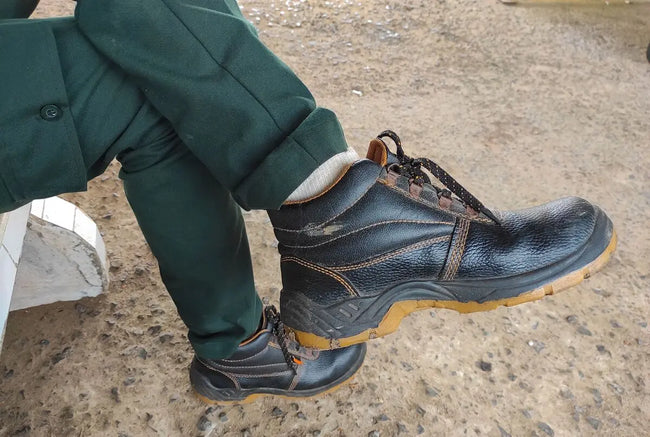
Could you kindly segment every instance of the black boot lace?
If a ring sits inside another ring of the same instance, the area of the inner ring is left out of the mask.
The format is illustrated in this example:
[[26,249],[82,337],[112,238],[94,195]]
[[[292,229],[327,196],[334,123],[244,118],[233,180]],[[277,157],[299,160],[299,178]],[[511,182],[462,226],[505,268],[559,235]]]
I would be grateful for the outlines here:
[[272,331],[278,342],[285,360],[290,369],[291,369],[295,375],[297,371],[297,365],[302,364],[301,360],[289,352],[290,343],[284,325],[276,308],[272,305],[265,308],[266,319],[270,321],[272,327]]
[[[399,136],[394,132],[390,130],[385,130],[377,136],[380,140],[385,137],[390,138],[395,144],[397,148],[397,158],[399,163],[396,166],[399,174],[409,177],[411,182],[421,187],[424,183],[433,187],[437,192],[439,197],[451,198],[451,193],[455,194],[465,205],[478,213],[482,213],[496,223],[499,224],[497,217],[474,196],[454,179],[451,175],[434,162],[426,158],[411,158],[405,154]],[[441,189],[432,184],[430,178],[422,169],[423,167],[427,170],[448,189]]]

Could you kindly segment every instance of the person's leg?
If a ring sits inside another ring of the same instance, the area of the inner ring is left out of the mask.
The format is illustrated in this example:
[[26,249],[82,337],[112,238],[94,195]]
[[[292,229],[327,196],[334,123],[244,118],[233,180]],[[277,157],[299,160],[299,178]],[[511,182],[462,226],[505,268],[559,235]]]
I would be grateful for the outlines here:
[[[475,311],[532,300],[574,284],[604,265],[616,245],[611,222],[598,208],[578,198],[556,202],[526,212],[505,212],[495,216],[432,162],[389,153],[384,143],[376,140],[367,156],[373,160],[357,162],[331,187],[309,198],[299,194],[277,210],[318,167],[346,146],[334,114],[317,107],[303,84],[260,43],[249,24],[241,16],[233,0],[79,0],[77,13],[82,29],[97,48],[131,74],[153,104],[170,120],[188,146],[244,207],[269,209],[282,256],[283,288],[281,308],[286,323],[296,330],[301,342],[325,348],[355,343],[393,331],[403,315],[423,306]],[[421,169],[425,163],[447,188],[430,185]],[[226,116],[234,125],[223,131],[214,128]]]
[[255,289],[246,232],[240,209],[228,192],[213,178],[209,172],[181,142],[173,131],[169,131],[167,138],[160,138],[157,142],[128,149],[117,157],[123,165],[120,175],[124,182],[125,193],[149,244],[158,261],[162,278],[174,301],[181,317],[189,329],[189,338],[198,355],[207,358],[225,358],[233,354],[240,342],[258,329],[262,306]]
[[[11,96],[15,105],[11,108],[0,105],[8,119],[0,119],[1,137],[13,140],[0,153],[12,161],[0,161],[0,210],[9,209],[18,202],[25,203],[43,191],[51,194],[84,187],[87,179],[103,172],[115,155],[121,162],[125,190],[143,231],[159,263],[163,280],[190,331],[189,336],[196,353],[190,369],[192,387],[208,402],[249,400],[264,393],[298,397],[312,396],[334,388],[353,376],[364,360],[365,344],[323,353],[305,348],[288,338],[274,309],[267,307],[262,318],[261,303],[255,292],[247,241],[241,214],[228,191],[218,183],[203,164],[187,149],[171,126],[145,98],[124,73],[96,52],[79,32],[72,19],[14,22],[9,32],[0,24],[0,39],[18,43],[25,34],[38,33],[22,51],[29,56],[15,73],[28,75],[32,70],[48,72],[53,80],[43,85],[8,81],[15,89],[0,86],[3,95]],[[28,142],[15,127],[22,124],[37,132]],[[46,108],[42,124],[29,113],[30,108]],[[43,100],[51,98],[57,103],[44,105]],[[55,171],[68,168],[69,173]]]
[[187,146],[244,208],[275,209],[317,168],[334,155],[346,151],[347,145],[337,118],[330,110],[317,107],[309,91],[293,72],[260,42],[253,27],[242,17],[235,0],[79,0],[75,13],[81,29],[98,50],[120,66],[140,87],[156,108],[169,120]]
[[[127,197],[142,230],[159,264],[162,279],[189,331],[189,338],[197,354],[210,358],[230,357],[241,341],[257,330],[261,316],[261,303],[256,293],[244,223],[239,209],[229,194],[185,146],[171,126],[149,102],[124,73],[98,53],[80,33],[75,25],[67,25],[54,28],[64,80],[71,103],[71,108],[89,177],[101,172],[112,158],[117,156],[122,165],[121,175]],[[107,118],[116,113],[121,114],[121,120],[107,123]]]
[[[261,316],[261,304],[255,290],[244,225],[238,208],[229,194],[183,144],[169,124],[121,70],[97,52],[78,30],[73,18],[48,20],[20,20],[0,24],[0,35],[5,42],[0,51],[13,44],[21,48],[14,53],[12,65],[1,64],[0,73],[6,68],[13,68],[19,71],[7,71],[8,83],[0,84],[1,95],[11,97],[11,102],[0,102],[1,121],[0,140],[0,177],[11,189],[0,186],[0,212],[40,196],[84,189],[86,181],[101,173],[116,155],[122,161],[126,193],[144,233],[159,263],[164,282],[189,330],[189,338],[198,354],[211,358],[226,358],[237,349],[240,342],[257,330]],[[49,104],[57,107],[60,114],[52,120],[38,118],[39,110]],[[39,72],[41,81],[21,82],[18,78],[30,79],[31,71]],[[42,72],[47,72],[48,82],[43,79]],[[32,107],[36,113],[36,118],[29,113]]]

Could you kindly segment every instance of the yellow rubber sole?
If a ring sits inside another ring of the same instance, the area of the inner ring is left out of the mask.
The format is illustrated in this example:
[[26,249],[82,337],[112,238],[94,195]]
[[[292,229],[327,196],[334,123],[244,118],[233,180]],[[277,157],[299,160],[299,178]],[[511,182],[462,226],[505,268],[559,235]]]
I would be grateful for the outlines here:
[[413,300],[396,302],[391,306],[377,327],[366,330],[353,336],[336,339],[325,338],[314,334],[292,329],[298,341],[304,346],[321,349],[332,349],[349,346],[372,339],[385,336],[397,330],[403,318],[415,311],[434,308],[450,309],[462,313],[481,312],[495,309],[500,306],[508,307],[541,299],[547,295],[551,295],[580,283],[602,268],[609,260],[616,247],[617,240],[616,233],[612,232],[612,237],[608,245],[601,255],[589,264],[550,283],[512,298],[496,300],[482,303],[476,302],[465,302],[430,300]]
[[197,398],[204,403],[211,405],[234,405],[249,404],[261,398],[269,397],[270,398],[296,400],[307,400],[321,397],[334,392],[348,384],[350,384],[353,379],[358,373],[362,366],[358,366],[360,367],[348,378],[337,385],[317,394],[310,396],[294,396],[275,394],[262,393],[252,394],[241,400],[231,401],[219,401],[210,399],[194,390],[194,393]]

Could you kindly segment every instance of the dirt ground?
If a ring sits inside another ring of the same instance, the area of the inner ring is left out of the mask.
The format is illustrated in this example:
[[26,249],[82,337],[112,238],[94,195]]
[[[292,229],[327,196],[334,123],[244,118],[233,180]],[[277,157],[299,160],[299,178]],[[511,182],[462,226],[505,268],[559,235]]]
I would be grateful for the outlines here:
[[[59,303],[11,313],[0,363],[0,435],[61,436],[439,436],[650,436],[650,335],[649,330],[650,218],[650,66],[644,55],[650,36],[650,4],[610,5],[597,1],[561,5],[505,6],[493,0],[274,1],[240,0],[245,14],[259,29],[263,40],[303,78],[321,104],[338,112],[350,143],[362,154],[369,139],[388,127],[399,132],[409,154],[433,158],[488,205],[499,209],[525,207],[566,195],[579,195],[600,204],[614,220],[621,243],[606,269],[569,292],[518,307],[468,315],[447,311],[423,311],[405,319],[398,333],[370,343],[367,361],[353,383],[322,399],[299,401],[265,399],[249,405],[208,408],[194,397],[188,385],[187,369],[192,355],[183,326],[159,279],[156,264],[124,199],[116,163],[90,185],[88,192],[65,196],[98,220],[111,258],[111,287],[103,296],[72,303]],[[281,286],[273,232],[263,211],[246,214],[258,288],[271,303],[277,303]],[[40,17],[70,14],[75,3],[67,0],[44,0],[36,13]]]

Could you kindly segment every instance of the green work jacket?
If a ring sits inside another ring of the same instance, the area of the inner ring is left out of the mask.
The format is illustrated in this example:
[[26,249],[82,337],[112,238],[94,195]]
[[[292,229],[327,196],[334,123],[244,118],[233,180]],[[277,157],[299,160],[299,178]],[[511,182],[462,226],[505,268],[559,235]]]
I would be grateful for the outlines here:
[[27,18],[34,10],[39,2],[39,0],[0,0],[0,19],[15,18]]
[[38,20],[14,19],[0,20],[0,213],[18,207],[35,198],[44,198],[64,192],[79,191],[86,189],[86,171],[69,105],[60,65],[55,37],[50,26]]

